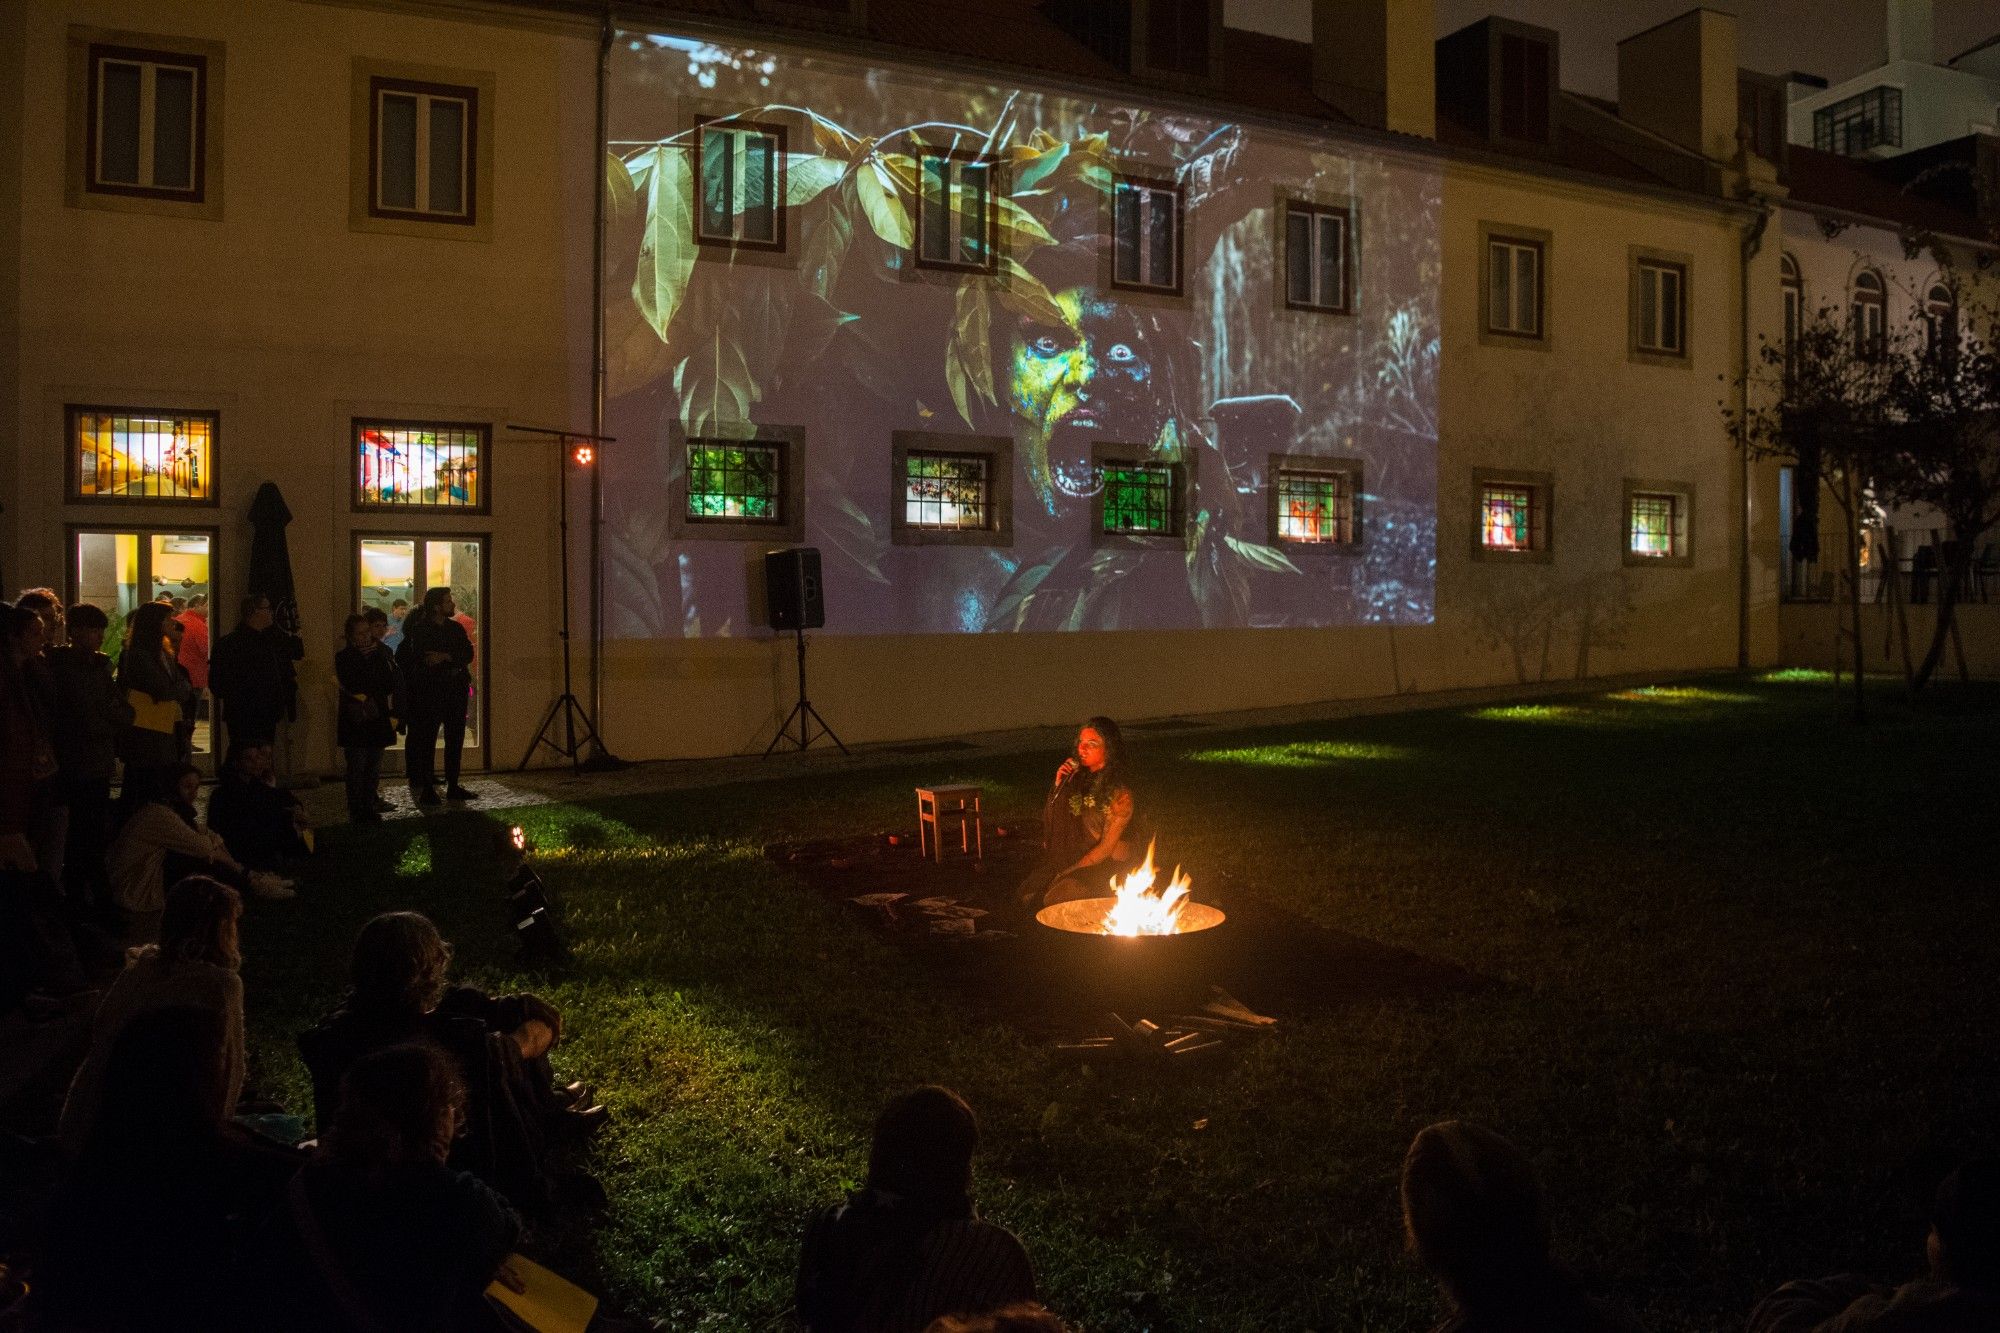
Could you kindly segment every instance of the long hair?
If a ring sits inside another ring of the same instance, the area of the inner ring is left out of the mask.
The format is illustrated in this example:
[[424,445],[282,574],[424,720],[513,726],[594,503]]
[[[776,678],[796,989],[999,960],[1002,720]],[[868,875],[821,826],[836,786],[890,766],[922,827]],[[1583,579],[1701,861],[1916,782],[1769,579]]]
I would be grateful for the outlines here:
[[1490,1128],[1464,1121],[1446,1121],[1424,1128],[1414,1139],[1404,1161],[1401,1190],[1408,1245],[1463,1313],[1502,1318],[1534,1311],[1566,1293],[1567,1284],[1551,1259],[1549,1230],[1542,1193],[1529,1160],[1516,1146]]
[[171,963],[203,962],[234,971],[241,965],[237,930],[243,904],[237,890],[208,876],[191,875],[175,883],[167,892],[160,925],[159,956]]
[[452,591],[447,585],[436,585],[427,590],[421,603],[421,610],[425,621],[429,623],[441,623],[449,618],[442,611],[443,602],[452,597]]
[[166,634],[166,624],[173,617],[170,605],[157,602],[147,602],[134,611],[126,623],[126,636],[125,651],[140,651],[164,654],[163,640]]
[[1105,772],[1122,774],[1128,762],[1128,756],[1121,729],[1113,719],[1102,715],[1088,717],[1080,726],[1079,733],[1084,729],[1096,731],[1105,744]]
[[431,1043],[413,1042],[383,1048],[355,1062],[342,1080],[340,1103],[327,1137],[327,1151],[334,1161],[357,1170],[376,1183],[398,1168],[444,1158],[464,1105],[464,1088],[448,1055]]
[[363,926],[356,939],[351,964],[352,1002],[356,1007],[376,1013],[422,1014],[434,1006],[441,996],[452,955],[451,947],[428,918],[416,912],[401,911],[378,915]]

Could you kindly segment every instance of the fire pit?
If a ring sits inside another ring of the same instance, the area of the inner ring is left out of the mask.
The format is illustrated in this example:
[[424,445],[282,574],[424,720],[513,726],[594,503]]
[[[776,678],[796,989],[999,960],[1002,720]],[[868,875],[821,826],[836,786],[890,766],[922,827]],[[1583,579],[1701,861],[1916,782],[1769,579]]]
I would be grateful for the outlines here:
[[1105,1005],[1129,1007],[1176,1003],[1187,994],[1200,993],[1213,979],[1217,940],[1228,917],[1220,908],[1191,900],[1191,882],[1177,867],[1165,889],[1155,892],[1154,848],[1149,844],[1145,862],[1126,877],[1110,881],[1111,895],[1063,902],[1044,907],[1035,916],[1052,957],[1069,981]]

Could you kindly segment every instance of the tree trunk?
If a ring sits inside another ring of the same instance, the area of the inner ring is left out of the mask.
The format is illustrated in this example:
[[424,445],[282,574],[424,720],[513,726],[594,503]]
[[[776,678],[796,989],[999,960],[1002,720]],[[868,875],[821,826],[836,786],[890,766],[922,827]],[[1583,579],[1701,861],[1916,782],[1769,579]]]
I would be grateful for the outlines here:
[[1885,522],[1883,526],[1885,584],[1892,611],[1894,628],[1900,648],[1901,660],[1907,693],[1914,699],[1916,688],[1906,605],[1900,579],[1900,559],[1893,526]]
[[1948,562],[1941,562],[1939,568],[1939,596],[1936,619],[1930,643],[1922,661],[1918,666],[1912,685],[1913,692],[1922,690],[1941,663],[1955,626],[1955,608],[1970,570],[1974,541],[1960,537],[1954,528],[1951,557]]
[[1860,570],[1860,497],[1851,471],[1843,472],[1843,489],[1845,498],[1847,525],[1848,589],[1854,650],[1854,718],[1857,723],[1866,723],[1866,710],[1862,611],[1859,580]]

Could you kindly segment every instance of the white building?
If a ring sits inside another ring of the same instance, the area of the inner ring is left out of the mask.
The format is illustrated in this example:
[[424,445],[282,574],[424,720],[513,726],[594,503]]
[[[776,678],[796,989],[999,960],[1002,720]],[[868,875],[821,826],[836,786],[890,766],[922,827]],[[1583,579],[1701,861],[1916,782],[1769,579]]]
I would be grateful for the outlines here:
[[1788,111],[1789,141],[1846,156],[1878,158],[1893,156],[1971,134],[1994,132],[2000,120],[2000,34],[1942,63],[1936,59],[1931,0],[1886,0],[1886,39],[1884,64],[1822,89],[1795,79]]

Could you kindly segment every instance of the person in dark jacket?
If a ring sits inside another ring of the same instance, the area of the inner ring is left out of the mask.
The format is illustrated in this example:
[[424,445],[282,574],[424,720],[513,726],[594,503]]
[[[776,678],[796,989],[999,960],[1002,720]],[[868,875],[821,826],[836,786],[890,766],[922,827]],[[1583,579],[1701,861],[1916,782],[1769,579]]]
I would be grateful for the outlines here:
[[297,637],[275,627],[271,599],[258,593],[243,598],[238,626],[213,644],[209,665],[210,694],[221,704],[221,716],[231,743],[248,740],[275,741],[279,722],[288,715],[294,703],[296,684],[295,664],[303,655],[303,645]]
[[573,1110],[582,1087],[555,1088],[547,1056],[561,1036],[561,1014],[533,995],[492,997],[471,987],[446,988],[451,949],[428,919],[415,912],[394,912],[371,919],[355,939],[350,990],[340,1009],[299,1037],[299,1046],[313,1083],[317,1123],[323,1128],[333,1122],[342,1080],[361,1057],[388,1046],[414,1041],[433,1043],[452,1057],[468,1095],[464,1133],[453,1146],[451,1164],[474,1173],[522,1208],[549,1202],[557,1182],[543,1156],[550,1138],[596,1128],[606,1118],[602,1107]]
[[99,607],[84,602],[68,609],[68,645],[49,650],[47,658],[54,695],[54,715],[62,720],[52,735],[60,782],[69,810],[63,885],[75,904],[100,910],[108,906],[108,882],[104,867],[104,852],[110,837],[111,788],[120,733],[131,724],[135,713],[117,683],[110,658],[100,651],[109,619]]
[[1960,1333],[1964,1330],[2000,1329],[2000,1159],[1987,1158],[1964,1163],[1943,1181],[1936,1197],[1926,1244],[1927,1274],[1893,1289],[1855,1275],[1787,1283],[1758,1305],[1748,1321],[1748,1333]]
[[941,1316],[982,1314],[1036,1298],[1032,1268],[1024,1247],[1010,1231],[978,1219],[971,1200],[972,1161],[979,1131],[972,1109],[949,1089],[928,1085],[903,1094],[888,1105],[876,1122],[865,1189],[814,1218],[803,1242],[795,1296],[798,1313],[810,1333],[920,1333]]
[[368,822],[380,820],[379,778],[383,751],[395,742],[396,712],[402,692],[400,673],[392,653],[381,647],[375,624],[366,613],[348,616],[343,628],[345,645],[335,656],[334,665],[340,691],[337,738],[345,759],[347,809],[352,822]]
[[342,1081],[339,1107],[319,1155],[291,1181],[267,1242],[264,1265],[267,1325],[307,1333],[350,1333],[359,1328],[391,1333],[442,1333],[498,1327],[482,1307],[482,1294],[519,1238],[521,1223],[504,1199],[471,1175],[450,1169],[447,1159],[466,1104],[465,1091],[448,1056],[431,1043],[406,1043],[387,1047],[357,1060]]
[[126,644],[119,658],[117,683],[136,712],[135,718],[121,733],[117,753],[126,766],[125,785],[130,790],[145,771],[169,768],[187,759],[181,727],[182,705],[192,697],[192,684],[168,644],[166,627],[172,612],[166,603],[150,602],[138,608],[126,622]]
[[312,855],[307,835],[311,826],[297,797],[276,785],[272,778],[273,746],[269,740],[233,741],[206,814],[210,830],[221,836],[237,859],[248,869],[280,873],[290,864]]
[[474,794],[460,785],[461,760],[471,687],[472,645],[461,624],[454,619],[457,608],[449,588],[440,586],[429,589],[421,606],[406,618],[396,658],[404,676],[409,702],[406,761],[411,792],[418,805],[436,805],[440,800],[434,788],[434,747],[442,730],[445,753],[446,800],[473,801]]

